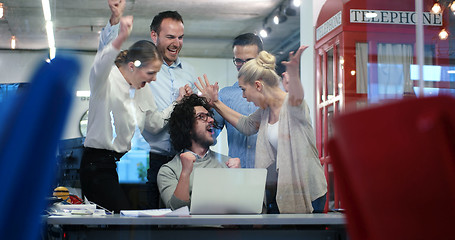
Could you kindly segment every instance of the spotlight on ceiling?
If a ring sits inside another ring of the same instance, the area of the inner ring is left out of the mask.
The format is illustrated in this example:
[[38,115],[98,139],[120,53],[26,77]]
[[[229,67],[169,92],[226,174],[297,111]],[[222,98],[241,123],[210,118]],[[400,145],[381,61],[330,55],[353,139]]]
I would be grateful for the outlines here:
[[283,23],[287,20],[287,16],[283,14],[279,13],[280,14],[275,15],[273,19],[273,21],[275,24],[279,24]]
[[300,7],[301,1],[302,0],[294,0],[292,1],[294,6],[296,7]]
[[259,33],[261,37],[266,38],[271,32],[271,28],[269,27],[264,26],[263,29],[261,29]]
[[284,11],[287,16],[296,16],[297,14],[297,13],[296,9],[289,5]]
[[290,16],[296,16],[297,14],[297,9],[298,9],[300,5],[300,1],[298,0],[288,0],[290,1],[286,1],[282,6],[284,7],[284,11],[285,15]]

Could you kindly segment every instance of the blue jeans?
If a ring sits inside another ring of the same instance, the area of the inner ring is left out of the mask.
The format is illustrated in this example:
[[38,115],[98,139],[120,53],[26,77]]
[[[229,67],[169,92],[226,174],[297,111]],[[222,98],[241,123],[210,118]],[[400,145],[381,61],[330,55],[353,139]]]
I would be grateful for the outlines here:
[[313,213],[323,213],[325,205],[326,199],[326,194],[324,194],[324,195],[320,197],[313,201],[312,200]]

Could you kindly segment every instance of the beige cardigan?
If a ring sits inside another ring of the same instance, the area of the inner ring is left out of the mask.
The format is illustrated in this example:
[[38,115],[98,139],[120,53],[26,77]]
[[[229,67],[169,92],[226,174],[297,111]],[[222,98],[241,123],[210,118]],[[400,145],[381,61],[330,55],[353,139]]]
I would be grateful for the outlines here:
[[280,111],[279,122],[279,139],[276,153],[267,139],[267,125],[269,118],[270,109],[259,109],[254,113],[247,117],[245,116],[241,117],[236,127],[238,130],[246,135],[250,135],[259,131],[257,140],[256,149],[255,168],[266,168],[276,161],[278,175],[276,200],[280,213],[311,213],[313,210],[311,202],[316,199],[324,195],[327,191],[327,185],[322,166],[318,157],[318,152],[315,144],[315,140],[308,107],[305,100],[298,106],[290,106],[288,103],[288,94]]

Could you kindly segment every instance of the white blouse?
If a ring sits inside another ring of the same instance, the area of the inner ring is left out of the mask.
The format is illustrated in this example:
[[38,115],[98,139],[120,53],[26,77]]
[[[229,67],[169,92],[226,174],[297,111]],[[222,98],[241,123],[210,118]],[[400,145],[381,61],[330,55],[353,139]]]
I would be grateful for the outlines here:
[[94,148],[112,150],[118,152],[128,152],[131,148],[131,140],[135,132],[136,122],[141,133],[145,129],[153,133],[157,133],[161,131],[166,124],[175,104],[172,104],[161,112],[158,111],[150,88],[148,85],[140,89],[133,89],[134,94],[130,94],[131,87],[115,65],[114,61],[120,51],[110,44],[101,51],[97,53],[90,73],[90,89],[91,93],[90,97],[88,121],[86,138],[84,146]]
[[267,137],[269,142],[275,150],[275,151],[277,150],[278,142],[278,131],[279,121],[278,121],[273,124],[268,123],[267,128],[268,126],[267,133]]

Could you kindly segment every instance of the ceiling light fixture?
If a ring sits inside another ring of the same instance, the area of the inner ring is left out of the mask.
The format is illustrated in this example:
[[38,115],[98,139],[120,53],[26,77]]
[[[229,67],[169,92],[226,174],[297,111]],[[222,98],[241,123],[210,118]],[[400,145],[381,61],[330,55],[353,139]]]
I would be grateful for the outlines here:
[[280,23],[279,19],[279,15],[275,15],[273,19],[273,21],[275,24],[279,24]]
[[281,24],[285,22],[287,20],[287,16],[286,16],[282,14],[278,15],[275,15],[273,20],[275,24]]
[[[288,17],[291,16],[295,16],[297,15],[297,11],[295,7],[293,6],[300,6],[301,1],[299,0],[285,0],[279,5],[265,18],[260,31],[259,30],[259,34],[262,38],[266,38],[272,32],[272,28],[270,26],[273,24],[268,22],[269,19],[272,20],[275,25],[281,24],[287,21]],[[269,24],[269,26],[266,25]]]
[[260,36],[264,38],[268,37],[268,36],[271,32],[271,28],[269,27],[267,27],[264,25],[260,32],[259,31]]
[[43,13],[44,15],[46,29],[48,41],[49,49],[49,57],[51,61],[55,56],[56,51],[55,44],[55,40],[54,36],[53,25],[50,8],[49,0],[42,0]]
[[275,24],[279,24],[283,23],[287,20],[287,16],[283,14],[281,6],[280,7],[276,12],[275,17],[274,15],[273,21]]
[[0,19],[3,19],[4,15],[4,10],[3,3],[0,3]]
[[17,37],[13,36],[11,38],[11,49],[15,49],[16,47],[16,38]]
[[296,7],[300,7],[301,1],[302,0],[293,0],[293,5]]
[[284,13],[288,16],[295,16],[297,15],[297,11],[293,5],[290,3],[292,2],[288,2],[286,6],[288,6],[284,8]]

